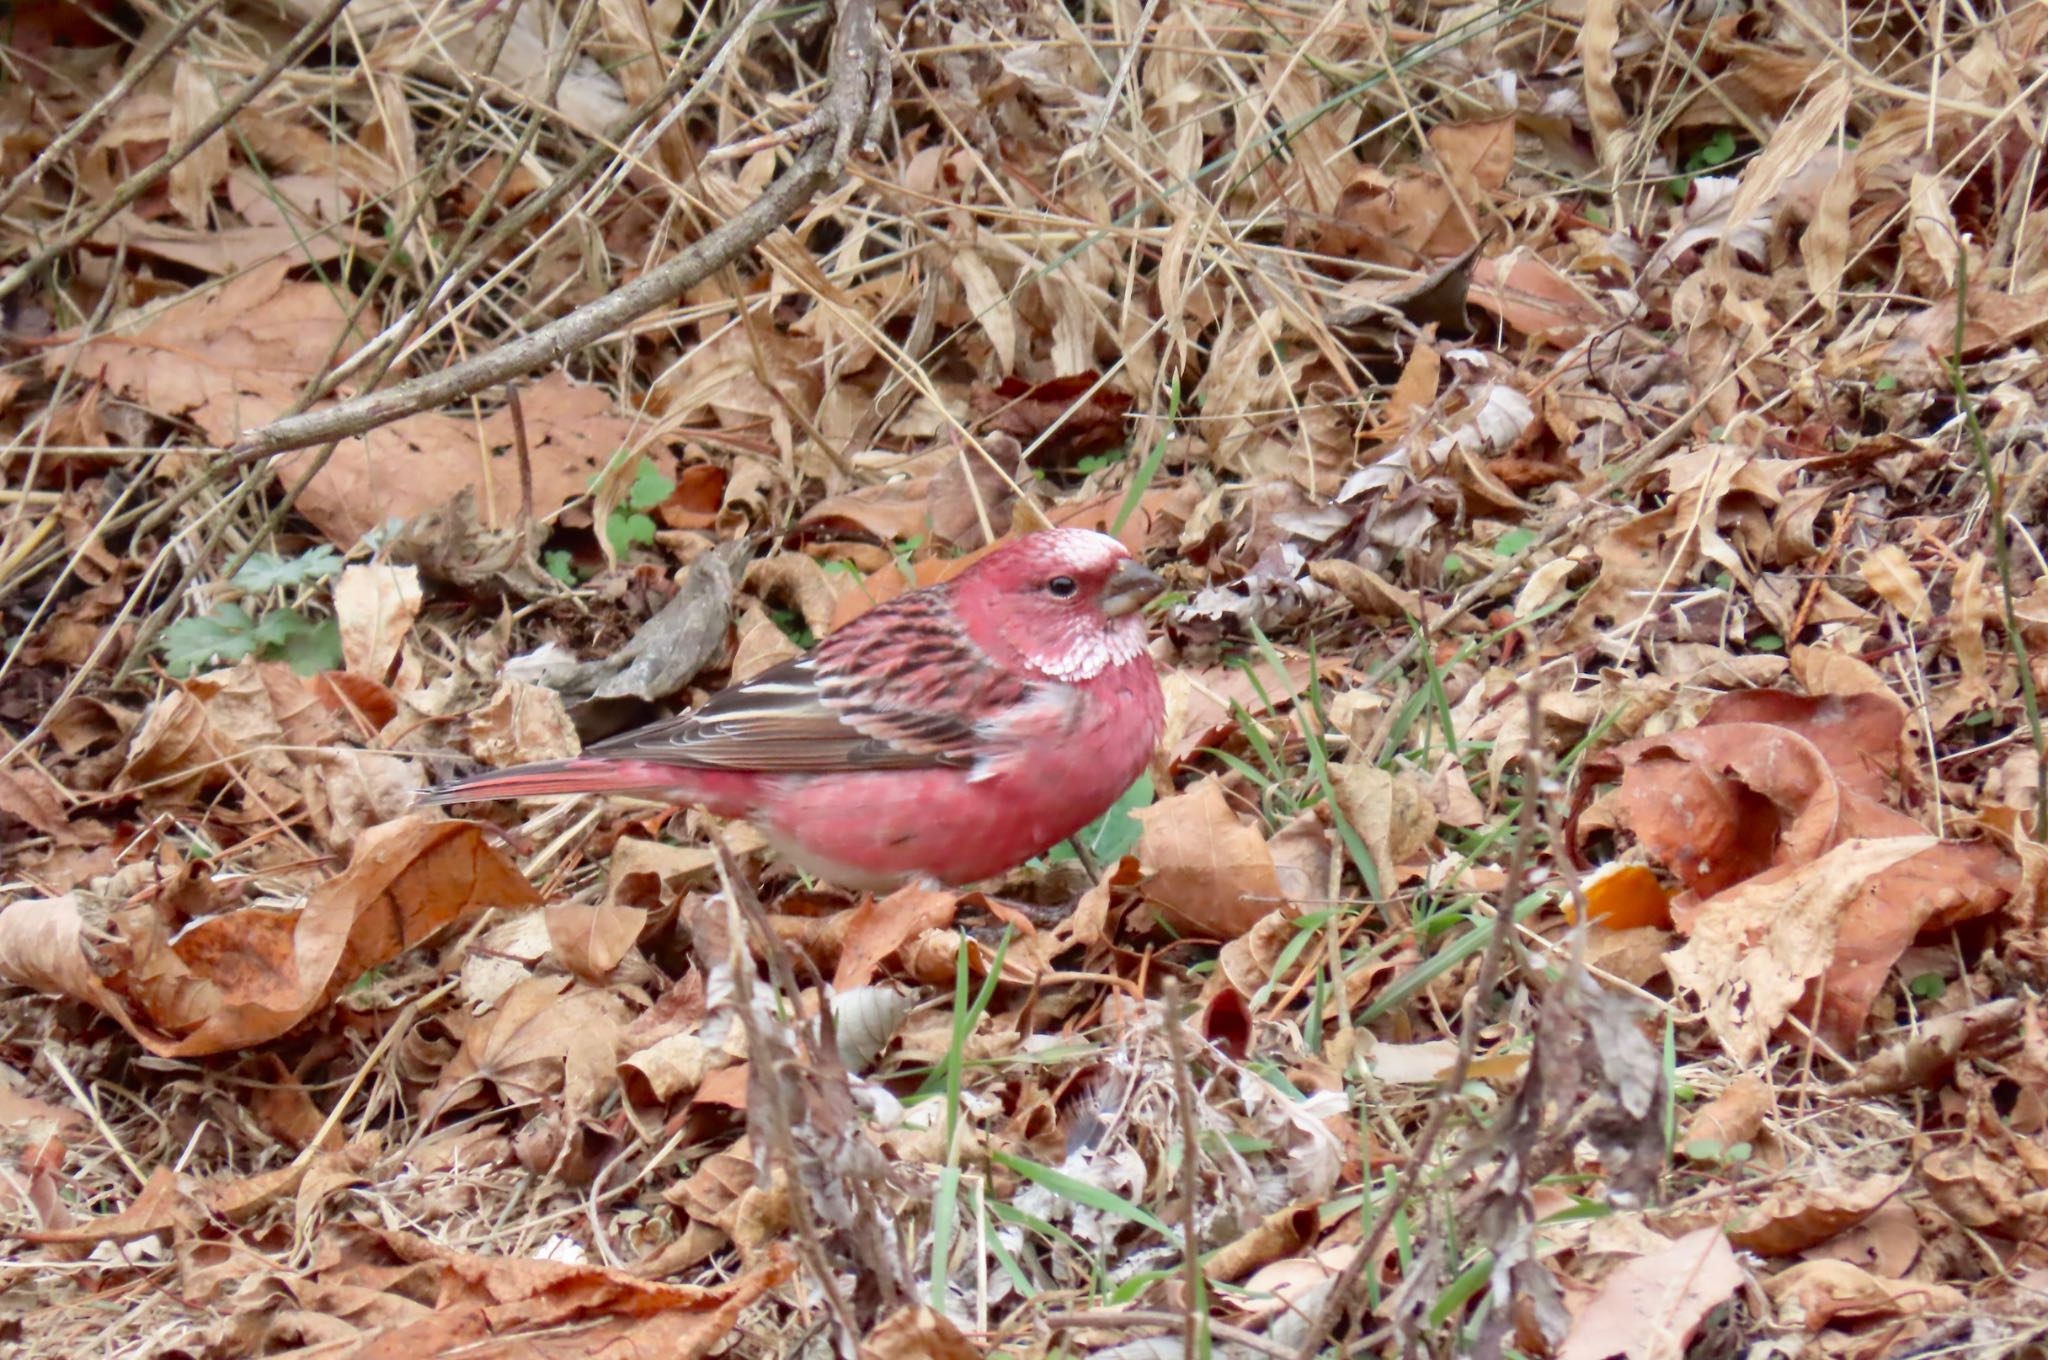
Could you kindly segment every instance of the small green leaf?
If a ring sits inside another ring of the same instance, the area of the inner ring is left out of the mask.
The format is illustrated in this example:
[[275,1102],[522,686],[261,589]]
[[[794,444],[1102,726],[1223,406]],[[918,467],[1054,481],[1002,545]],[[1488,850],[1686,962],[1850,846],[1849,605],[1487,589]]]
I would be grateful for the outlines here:
[[552,576],[566,585],[575,586],[578,582],[572,553],[566,549],[548,550],[543,556],[543,564],[546,571]]
[[1750,644],[1753,649],[1764,652],[1775,652],[1782,651],[1785,645],[1783,638],[1774,633],[1761,633],[1751,639]]
[[[1155,799],[1151,775],[1143,775],[1099,818],[1075,837],[1104,864],[1119,859],[1135,847],[1143,827],[1131,814],[1134,809],[1150,806]],[[1054,862],[1075,857],[1071,846],[1063,841],[1047,853],[1046,860]]]
[[274,553],[254,553],[235,573],[231,584],[246,593],[264,593],[276,588],[307,586],[326,579],[340,572],[345,562],[331,545],[322,544],[294,558],[286,558]]
[[338,623],[335,618],[324,618],[293,635],[281,648],[281,657],[297,674],[309,676],[340,669],[345,665]]
[[1928,972],[1916,976],[1908,983],[1908,989],[1914,997],[1925,1000],[1940,1000],[1944,994],[1947,986],[1946,980],[1940,973]]
[[1894,374],[1882,374],[1876,380],[1874,385],[1877,390],[1883,392],[1889,392],[1895,390],[1899,387],[1899,378]]
[[614,509],[607,519],[607,535],[616,555],[624,556],[636,545],[651,545],[655,538],[655,526],[649,515]]
[[1174,1230],[1149,1211],[1104,1188],[1061,1171],[1005,1152],[995,1151],[989,1155],[994,1162],[1039,1185],[1061,1198],[1143,1226],[1172,1241],[1178,1237]]
[[182,678],[211,667],[240,661],[250,655],[258,645],[255,622],[240,605],[224,604],[208,614],[179,620],[165,630],[162,640],[166,669],[175,676]]
[[676,482],[661,471],[651,460],[642,459],[637,467],[634,480],[627,496],[627,504],[633,511],[648,511],[660,504],[676,491]]
[[1536,541],[1535,531],[1525,528],[1516,528],[1502,535],[1495,545],[1495,551],[1503,556],[1512,557],[1522,552]]

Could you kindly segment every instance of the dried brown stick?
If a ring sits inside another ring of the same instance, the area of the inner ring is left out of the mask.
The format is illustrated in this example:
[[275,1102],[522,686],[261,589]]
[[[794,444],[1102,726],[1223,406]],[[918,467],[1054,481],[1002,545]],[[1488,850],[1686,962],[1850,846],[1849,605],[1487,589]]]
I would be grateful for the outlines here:
[[353,436],[401,418],[440,407],[544,369],[676,298],[756,245],[843,168],[848,149],[871,125],[883,56],[874,23],[872,0],[842,0],[831,65],[831,86],[819,111],[806,123],[818,134],[754,203],[655,270],[525,336],[452,367],[321,410],[286,417],[245,433],[229,452],[238,459],[257,458]]
[[227,125],[238,113],[316,45],[339,16],[350,0],[329,0],[323,10],[306,23],[260,72],[220,105],[196,130],[118,187],[105,203],[79,224],[53,238],[0,281],[0,299],[4,299],[42,271],[54,259],[72,250],[155,186],[171,170]]
[[171,51],[176,50],[193,29],[220,5],[223,0],[201,0],[150,48],[129,61],[118,80],[82,115],[70,121],[33,161],[0,190],[0,212],[10,206],[21,192],[41,179],[55,163],[100,122],[109,111],[122,101]]
[[[1332,1283],[1296,1354],[1296,1360],[1312,1360],[1335,1332],[1395,1220],[1397,1208],[1412,1196],[1429,1168],[1430,1157],[1448,1122],[1476,1055],[1481,1010],[1497,982],[1515,920],[1515,905],[1526,885],[1540,795],[1532,763],[1519,814],[1517,833],[1493,926],[1472,987],[1467,993],[1457,1055],[1451,1071],[1439,1090],[1429,1119],[1414,1145],[1406,1169],[1354,1255]],[[1532,685],[1527,691],[1531,752],[1541,751],[1540,693]]]

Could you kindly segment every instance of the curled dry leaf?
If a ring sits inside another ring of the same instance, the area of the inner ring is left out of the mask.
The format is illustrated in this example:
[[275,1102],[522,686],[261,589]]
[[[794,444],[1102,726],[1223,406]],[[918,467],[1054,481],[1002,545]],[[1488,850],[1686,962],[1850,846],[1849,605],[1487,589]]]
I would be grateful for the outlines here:
[[506,1103],[559,1094],[565,1114],[576,1119],[594,1114],[616,1079],[617,1043],[625,1021],[624,1003],[608,992],[582,987],[567,977],[539,976],[520,982],[502,996],[491,1012],[469,1030],[461,1048],[441,1074],[424,1107],[430,1123],[458,1103],[489,1087]]
[[102,1008],[160,1057],[190,1057],[239,1050],[283,1035],[365,973],[484,907],[533,905],[539,897],[508,858],[476,826],[420,814],[370,829],[359,837],[348,869],[314,889],[297,911],[251,906],[200,918],[179,929],[150,900],[116,910],[102,928],[88,932],[75,900],[17,904],[0,915],[0,974],[37,988],[57,991]]
[[113,787],[115,792],[140,794],[147,799],[181,802],[230,783],[240,783],[246,801],[269,809],[265,816],[288,809],[297,801],[295,761],[285,748],[321,746],[336,733],[332,713],[307,682],[281,663],[246,663],[184,681],[152,704],[131,743],[128,759]]
[[310,1278],[289,1285],[304,1298],[348,1300],[346,1320],[335,1318],[335,1325],[361,1328],[344,1354],[360,1357],[466,1355],[503,1360],[564,1360],[583,1356],[660,1357],[695,1360],[719,1350],[744,1309],[795,1272],[787,1253],[767,1253],[737,1278],[709,1287],[640,1278],[624,1270],[527,1256],[474,1256],[400,1231],[353,1234],[342,1249],[321,1254]]
[[1830,1260],[1803,1261],[1764,1281],[1764,1291],[1778,1309],[1778,1324],[1815,1334],[1838,1319],[1866,1323],[1878,1319],[1927,1319],[1923,1326],[1888,1333],[1892,1347],[1908,1345],[1914,1336],[1938,1319],[1968,1312],[1966,1296],[1952,1286],[1921,1281],[1881,1279],[1849,1263]]
[[471,753],[486,764],[499,768],[525,762],[572,757],[581,753],[581,742],[559,694],[551,689],[508,677],[501,679],[489,702],[469,715],[466,723]]
[[849,914],[833,979],[834,990],[843,993],[868,985],[882,961],[927,932],[939,930],[951,924],[959,901],[957,894],[914,886],[903,887],[879,900],[869,898]]
[[422,609],[423,599],[417,567],[359,563],[343,569],[333,591],[345,665],[348,672],[387,682],[396,666],[403,642]]
[[1141,886],[1145,898],[1177,929],[1210,939],[1233,940],[1244,933],[1285,900],[1273,859],[1261,831],[1239,820],[1225,799],[1220,781],[1210,777],[1184,792],[1132,812],[1142,827],[1136,855],[1149,874]]
[[1775,1190],[1738,1215],[1727,1227],[1729,1239],[1736,1247],[1768,1257],[1789,1256],[1813,1247],[1863,1222],[1907,1183],[1906,1175],[1872,1176],[1845,1186],[1834,1187],[1793,1184]]
[[1680,1360],[1694,1334],[1710,1312],[1728,1300],[1742,1285],[1745,1277],[1723,1232],[1715,1226],[1691,1232],[1662,1250],[1631,1260],[1610,1275],[1595,1298],[1579,1313],[1557,1354],[1557,1360]]
[[1991,843],[1940,842],[1912,818],[1879,802],[1899,770],[1903,710],[1890,696],[1859,694],[1818,699],[1757,690],[1718,699],[1698,728],[1628,743],[1588,764],[1588,783],[1620,775],[1620,822],[1690,889],[1672,902],[1674,918],[1693,938],[1667,958],[1675,980],[1704,998],[1707,1022],[1738,1062],[1758,1055],[1777,1026],[1803,1004],[1833,1045],[1853,1044],[1896,959],[1921,934],[1995,911],[2019,888],[2018,866]]

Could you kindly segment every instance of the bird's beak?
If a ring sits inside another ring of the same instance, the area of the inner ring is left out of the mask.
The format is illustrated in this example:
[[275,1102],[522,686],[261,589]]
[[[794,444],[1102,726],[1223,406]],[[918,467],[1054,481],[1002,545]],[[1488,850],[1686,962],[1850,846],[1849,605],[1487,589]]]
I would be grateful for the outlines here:
[[1101,610],[1108,618],[1118,618],[1135,612],[1166,590],[1166,584],[1160,576],[1136,560],[1126,560],[1112,572],[1104,585],[1100,603]]

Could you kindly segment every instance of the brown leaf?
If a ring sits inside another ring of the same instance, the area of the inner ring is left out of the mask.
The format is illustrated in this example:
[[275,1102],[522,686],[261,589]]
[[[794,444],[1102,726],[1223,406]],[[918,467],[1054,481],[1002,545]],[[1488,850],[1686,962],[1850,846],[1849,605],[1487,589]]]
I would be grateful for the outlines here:
[[398,660],[401,646],[423,605],[418,568],[379,564],[346,566],[334,587],[333,594],[346,670],[379,681],[389,681]]
[[871,897],[850,913],[833,982],[834,990],[842,994],[870,982],[881,962],[921,934],[951,925],[958,903],[958,894],[906,885],[878,901]]
[[502,996],[490,1013],[470,1029],[459,1052],[443,1070],[425,1104],[429,1123],[482,1088],[492,1088],[508,1103],[559,1093],[565,1113],[575,1118],[593,1115],[616,1079],[617,1043],[625,1021],[624,1004],[608,992],[583,988],[563,976],[542,976],[525,979]]
[[[1970,1308],[1965,1294],[1949,1285],[1915,1280],[1882,1280],[1846,1262],[1820,1260],[1802,1262],[1764,1281],[1764,1290],[1778,1309],[1777,1324],[1817,1334],[1838,1318],[1864,1323],[1880,1319],[1938,1318],[1963,1314]],[[1909,1343],[1919,1328],[1893,1333],[1889,1337],[1892,1344]]]
[[254,907],[228,910],[183,924],[167,918],[149,901],[116,912],[112,939],[91,949],[74,901],[16,905],[0,916],[0,966],[24,983],[89,1002],[114,1017],[158,1056],[185,1057],[238,1050],[282,1035],[362,975],[442,928],[486,906],[532,905],[538,897],[513,865],[474,825],[419,814],[363,832],[348,870],[314,889],[300,910]]
[[1393,774],[1378,767],[1348,759],[1329,766],[1331,785],[1340,811],[1363,840],[1377,870],[1382,889],[1391,889],[1397,869],[1420,853],[1435,835],[1437,823],[1435,808],[1422,786],[1410,776]]
[[78,900],[69,894],[57,898],[17,901],[0,910],[0,979],[41,992],[57,994],[88,1002],[118,1016],[121,1010],[92,967],[85,943],[86,934]]
[[248,798],[269,809],[266,818],[293,806],[299,766],[287,749],[325,745],[335,734],[334,719],[307,682],[281,663],[246,663],[187,680],[152,704],[131,744],[128,760],[114,784],[115,792],[138,792],[153,801],[181,802],[208,790],[239,782]]
[[1744,1274],[1720,1228],[1711,1226],[1688,1234],[1661,1251],[1632,1260],[1613,1273],[1577,1317],[1557,1354],[1557,1360],[1680,1360],[1690,1340],[1710,1312],[1728,1300],[1743,1284]]
[[1579,342],[1589,331],[1607,321],[1602,309],[1580,289],[1542,258],[1519,252],[1496,258],[1482,257],[1474,263],[1468,301],[1491,312],[1532,341],[1563,349]]
[[543,686],[528,684],[508,677],[501,679],[490,701],[470,714],[466,723],[471,753],[491,766],[500,768],[526,762],[567,758],[581,753],[581,743],[559,693]]
[[646,909],[607,902],[595,904],[569,902],[555,904],[544,912],[553,956],[571,972],[589,982],[600,983],[606,980],[636,942],[650,915]]
[[[371,1234],[371,1250],[347,1250],[315,1279],[295,1283],[294,1292],[308,1309],[354,1319],[376,1319],[354,1346],[331,1352],[348,1360],[377,1360],[457,1354],[482,1360],[575,1360],[596,1355],[631,1360],[697,1360],[719,1348],[745,1308],[795,1272],[787,1253],[768,1253],[738,1278],[710,1287],[641,1279],[623,1270],[521,1257],[473,1256],[400,1231]],[[380,1296],[392,1306],[377,1309]]]
[[1190,789],[1133,812],[1142,827],[1136,855],[1149,874],[1142,884],[1143,895],[1177,929],[1206,938],[1229,941],[1243,934],[1284,900],[1277,871],[1263,834],[1239,820],[1225,800],[1220,781],[1212,776]]
[[1716,1097],[1693,1112],[1677,1142],[1678,1149],[1690,1155],[1695,1144],[1712,1145],[1698,1153],[1707,1160],[1720,1160],[1737,1144],[1753,1142],[1762,1126],[1763,1117],[1775,1106],[1775,1094],[1767,1084],[1755,1077],[1741,1077],[1731,1083]]
[[982,1352],[968,1342],[954,1323],[928,1306],[908,1304],[879,1323],[858,1348],[859,1360],[981,1360]]
[[16,818],[63,846],[101,845],[111,840],[113,833],[109,828],[88,818],[71,818],[58,785],[39,769],[25,765],[13,770],[0,769],[0,814]]
[[1906,1184],[1906,1175],[1871,1176],[1842,1187],[1791,1184],[1772,1192],[1737,1216],[1726,1228],[1732,1245],[1767,1257],[1790,1256],[1830,1239],[1864,1221]]

